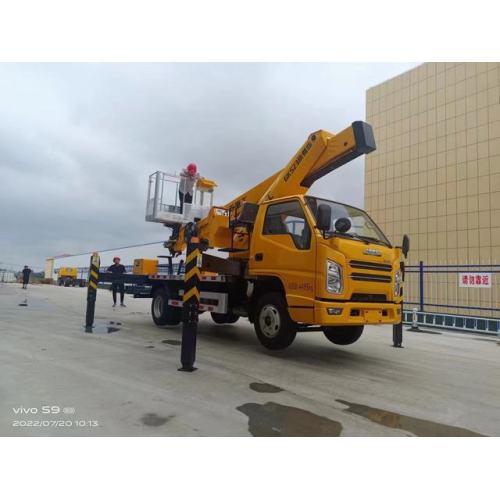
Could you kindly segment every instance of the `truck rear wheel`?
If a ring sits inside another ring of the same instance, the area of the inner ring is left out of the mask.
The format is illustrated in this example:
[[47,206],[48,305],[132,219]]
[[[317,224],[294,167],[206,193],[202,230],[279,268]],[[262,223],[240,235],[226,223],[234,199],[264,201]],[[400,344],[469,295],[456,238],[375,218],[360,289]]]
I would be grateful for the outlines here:
[[325,327],[323,330],[325,337],[331,342],[338,345],[348,345],[352,344],[358,340],[362,334],[363,330],[363,324],[358,326],[349,326],[329,327]]
[[239,320],[240,316],[235,314],[229,313],[216,313],[212,312],[211,315],[213,321],[217,324],[231,324],[235,323]]
[[172,326],[178,325],[181,321],[182,309],[168,305],[169,295],[166,288],[161,287],[154,290],[151,306],[151,313],[154,323],[159,326],[167,325]]
[[285,300],[281,293],[277,292],[268,292],[258,299],[255,314],[255,318],[254,327],[258,338],[262,345],[269,349],[274,350],[283,349],[291,345],[295,338],[297,329],[295,324],[290,317],[287,308]]

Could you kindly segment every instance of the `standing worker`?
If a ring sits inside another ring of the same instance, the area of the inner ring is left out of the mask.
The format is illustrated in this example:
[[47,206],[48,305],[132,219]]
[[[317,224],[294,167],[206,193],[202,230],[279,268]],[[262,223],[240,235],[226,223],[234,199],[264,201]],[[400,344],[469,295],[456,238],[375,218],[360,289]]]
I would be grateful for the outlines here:
[[22,288],[26,290],[29,282],[30,275],[32,271],[27,265],[25,265],[22,271],[23,279],[23,283]]
[[[113,282],[111,287],[113,298],[113,306],[111,307],[116,307],[116,295],[118,290],[120,293],[120,303],[121,307],[126,307],[124,303],[124,296],[125,294],[124,283],[120,281],[121,282]],[[113,259],[114,264],[109,267],[106,271],[118,276],[127,273],[124,265],[120,264],[121,259],[116,256]]]
[[[183,169],[179,175],[180,177],[179,189],[180,213],[183,214],[185,203],[191,204],[193,200],[194,187],[197,181],[202,178],[198,172],[196,164],[191,163]],[[181,224],[176,223],[172,228],[172,232],[169,243],[173,244],[177,240]]]

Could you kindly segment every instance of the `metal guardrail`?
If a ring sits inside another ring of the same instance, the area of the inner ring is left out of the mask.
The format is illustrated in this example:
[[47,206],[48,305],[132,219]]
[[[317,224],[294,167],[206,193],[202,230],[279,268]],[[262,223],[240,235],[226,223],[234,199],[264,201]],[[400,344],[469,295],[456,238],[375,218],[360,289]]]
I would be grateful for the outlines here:
[[[458,292],[457,290],[455,303],[441,302],[432,301],[432,296],[436,295],[434,288],[441,286],[447,287],[451,285],[458,287],[458,283],[452,282],[452,275],[458,276],[459,273],[477,273],[486,272],[490,274],[495,275],[500,273],[500,265],[496,264],[456,264],[452,265],[436,264],[426,264],[421,260],[418,265],[407,265],[404,272],[410,274],[418,274],[418,294],[410,293],[405,295],[415,297],[419,300],[405,300],[405,304],[418,306],[419,312],[426,312],[430,309],[439,309],[433,312],[439,312],[445,309],[456,309],[457,313],[452,315],[459,317],[467,317],[466,314],[459,314],[458,310],[465,311],[480,311],[482,316],[484,310],[484,318],[493,317],[500,316],[500,308],[498,307],[497,294],[498,283],[491,283],[489,302],[493,307],[486,307],[479,303],[475,303],[476,298],[468,296],[479,292],[478,290],[467,292],[466,300],[458,300]],[[444,275],[445,278],[438,282],[432,283],[431,277],[434,275]],[[442,315],[450,315],[443,311]],[[431,300],[427,299],[431,294]]]
[[403,311],[403,324],[416,324],[420,326],[449,329],[476,333],[480,333],[500,336],[500,319],[494,319],[450,314],[446,314],[431,312],[418,312],[415,308],[414,311],[406,310]]

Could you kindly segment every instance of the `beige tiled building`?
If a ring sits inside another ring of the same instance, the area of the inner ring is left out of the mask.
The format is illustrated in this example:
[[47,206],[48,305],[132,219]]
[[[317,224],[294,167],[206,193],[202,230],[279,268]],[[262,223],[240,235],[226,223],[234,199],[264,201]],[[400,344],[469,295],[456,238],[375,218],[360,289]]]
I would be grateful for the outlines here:
[[[428,264],[500,264],[500,63],[426,63],[369,89],[367,93],[367,120],[374,128],[377,150],[366,157],[365,192],[365,207],[394,243],[399,243],[406,232],[411,237],[411,265],[421,260]],[[493,274],[493,289],[469,289],[457,287],[457,273],[426,276],[426,302],[499,308],[499,274]],[[410,299],[416,300],[416,288],[409,275]],[[479,310],[468,312],[490,316]]]

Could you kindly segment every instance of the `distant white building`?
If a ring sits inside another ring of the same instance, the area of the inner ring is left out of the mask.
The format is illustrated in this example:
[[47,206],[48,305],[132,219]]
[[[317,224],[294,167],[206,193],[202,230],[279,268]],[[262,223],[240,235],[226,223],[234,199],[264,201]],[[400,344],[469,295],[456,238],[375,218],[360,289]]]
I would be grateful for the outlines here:
[[16,282],[16,280],[15,275],[13,271],[0,269],[0,282],[5,283],[9,283]]

